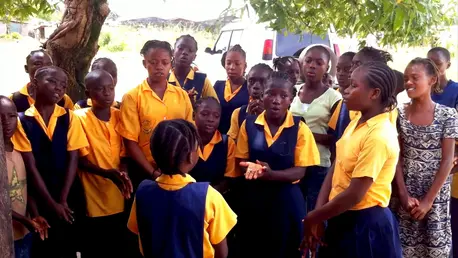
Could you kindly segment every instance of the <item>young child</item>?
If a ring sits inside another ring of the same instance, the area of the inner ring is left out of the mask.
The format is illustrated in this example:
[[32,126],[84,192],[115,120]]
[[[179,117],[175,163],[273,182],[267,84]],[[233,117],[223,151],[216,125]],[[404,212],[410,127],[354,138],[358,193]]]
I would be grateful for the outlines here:
[[[116,65],[111,59],[107,58],[97,58],[93,63],[91,67],[91,71],[98,70],[103,70],[109,73],[112,77],[114,82],[114,86],[118,85],[117,84],[117,74],[118,76],[117,67]],[[91,107],[92,106],[92,102],[91,98],[87,95],[87,91],[86,90],[86,95],[88,98],[82,100],[76,101],[78,102],[74,105],[74,109],[76,110],[84,108]],[[120,105],[120,103],[114,100],[112,106],[119,109]]]
[[[13,230],[15,253],[15,258],[29,258],[32,244],[33,237],[31,232],[38,232],[43,241],[47,236],[47,230],[49,226],[46,220],[42,217],[38,216],[38,212],[31,197],[27,193],[27,179],[25,166],[22,158],[19,152],[15,150],[11,138],[16,130],[17,126],[18,117],[15,105],[10,99],[4,96],[0,96],[0,114],[2,121],[3,135],[8,176],[8,182],[10,187],[9,192],[11,203],[13,222]],[[31,215],[33,219],[30,218],[27,213]]]
[[168,84],[167,77],[170,71],[173,53],[170,44],[164,41],[150,40],[145,43],[140,53],[144,57],[143,64],[148,72],[148,77],[142,83],[125,94],[122,101],[120,122],[118,125],[117,130],[123,138],[128,156],[133,160],[129,164],[129,175],[131,179],[135,190],[139,183],[146,178],[156,177],[160,174],[156,170],[156,166],[150,151],[150,140],[152,131],[160,121],[179,118],[185,119],[189,121],[193,121],[193,109],[190,100],[186,91],[178,87]]
[[162,121],[155,127],[151,140],[151,152],[162,174],[155,182],[148,180],[144,180],[137,191],[128,224],[128,228],[139,236],[142,252],[146,258],[155,257],[159,258],[178,257],[210,257],[223,258],[227,257],[226,235],[233,228],[237,221],[236,216],[229,207],[220,193],[207,183],[202,182],[198,183],[188,174],[198,162],[199,157],[198,150],[201,145],[198,133],[192,123],[181,119]]
[[319,154],[312,133],[300,117],[294,117],[288,108],[293,98],[292,94],[294,85],[290,81],[288,75],[280,72],[273,72],[271,78],[266,85],[263,99],[265,111],[258,116],[248,116],[241,126],[237,142],[236,157],[240,161],[240,165],[245,171],[246,184],[242,210],[240,216],[240,232],[237,236],[240,240],[242,253],[240,257],[301,257],[298,248],[302,237],[301,221],[305,214],[305,203],[297,182],[304,176],[306,167],[319,164]]
[[[35,73],[39,68],[52,65],[52,60],[50,56],[43,50],[33,50],[26,58],[26,64],[24,65],[25,71],[29,76],[30,82],[18,91],[13,93],[9,98],[12,99],[16,106],[18,112],[25,112],[35,101],[35,93],[32,91],[30,86],[34,78]],[[63,97],[57,104],[62,107],[70,109],[73,109],[73,103],[71,99],[68,95],[64,94]]]
[[302,58],[300,61],[305,79],[305,83],[298,95],[294,98],[290,109],[293,114],[304,118],[307,125],[313,133],[316,142],[320,153],[320,163],[315,166],[308,168],[304,178],[301,180],[301,186],[307,205],[307,211],[313,210],[320,189],[326,175],[331,165],[331,146],[333,146],[335,141],[333,135],[328,134],[328,124],[331,116],[342,97],[340,93],[331,88],[323,82],[324,75],[328,71],[331,58],[331,54],[328,49],[320,45],[316,45],[305,50],[305,55],[301,54]]
[[288,74],[290,80],[293,85],[296,85],[301,75],[300,67],[300,63],[295,57],[289,56],[285,56],[283,57],[279,57],[274,59],[273,62],[273,67],[275,71],[283,72],[287,74]]
[[115,94],[114,80],[110,74],[103,70],[94,70],[85,77],[87,95],[92,101],[92,107],[78,110],[74,113],[79,119],[89,142],[89,146],[80,150],[79,169],[78,173],[84,189],[86,200],[86,231],[84,257],[125,257],[129,255],[124,253],[125,248],[124,243],[126,232],[124,210],[124,199],[129,199],[132,192],[132,186],[126,172],[125,166],[121,162],[121,153],[123,148],[122,137],[114,130],[120,121],[120,111],[112,107]]
[[453,166],[455,140],[458,136],[458,116],[456,110],[433,102],[431,98],[431,92],[438,93],[441,89],[439,79],[439,72],[433,62],[428,59],[418,58],[411,61],[407,67],[404,74],[406,91],[412,102],[404,105],[399,108],[398,128],[401,146],[401,154],[395,180],[397,196],[392,199],[392,207],[399,220],[399,227],[404,257],[449,257],[452,242],[450,222],[450,172]]
[[34,257],[75,257],[76,252],[80,250],[81,232],[80,224],[85,208],[84,196],[76,172],[78,160],[78,150],[88,146],[87,140],[78,118],[74,116],[73,112],[58,106],[57,102],[63,97],[67,84],[67,76],[63,70],[54,66],[49,66],[38,69],[30,86],[35,94],[35,103],[24,113],[20,113],[20,122],[13,138],[14,148],[21,152],[23,158],[32,183],[31,189],[36,197],[38,209],[50,224],[48,240],[34,243]]
[[258,115],[264,111],[262,99],[263,92],[266,84],[272,72],[272,70],[268,65],[260,63],[252,67],[250,71],[247,76],[248,91],[250,98],[249,104],[241,106],[241,107],[234,110],[231,117],[231,124],[227,135],[236,141],[238,135],[239,129],[241,125],[245,119],[247,115]]
[[182,88],[187,91],[192,103],[201,98],[202,97],[212,97],[217,98],[214,88],[206,74],[202,73],[198,73],[193,70],[191,66],[196,57],[196,53],[198,49],[197,41],[191,35],[182,35],[175,41],[174,56],[174,66],[168,78],[168,83]]
[[228,190],[228,187],[226,178],[233,178],[242,175],[236,174],[235,165],[235,141],[226,135],[222,135],[217,129],[219,124],[221,113],[221,107],[217,99],[210,97],[205,97],[200,99],[196,102],[194,120],[200,138],[202,142],[203,148],[199,150],[199,159],[195,167],[188,173],[198,182],[208,182],[217,190],[223,194]]
[[225,59],[225,67],[228,77],[227,81],[217,81],[214,86],[217,95],[222,108],[220,124],[218,129],[223,134],[227,133],[231,124],[231,117],[235,109],[240,107],[249,103],[249,96],[247,83],[244,77],[245,71],[247,67],[246,58],[246,54],[240,45],[234,45],[227,53]]
[[[391,183],[394,177],[399,154],[399,147],[396,128],[391,125],[387,108],[393,108],[397,105],[394,96],[396,80],[393,71],[386,65],[382,63],[366,63],[355,70],[351,77],[351,87],[346,88],[343,93],[343,97],[348,109],[361,111],[362,116],[357,120],[352,120],[337,145],[336,161],[327,175],[322,187],[314,210],[307,214],[303,222],[305,235],[302,247],[315,252],[315,243],[326,244],[320,248],[318,257],[337,257],[348,258],[361,257],[384,258],[402,258],[397,224],[388,206],[391,193]],[[325,232],[323,227],[326,220],[328,224]]]

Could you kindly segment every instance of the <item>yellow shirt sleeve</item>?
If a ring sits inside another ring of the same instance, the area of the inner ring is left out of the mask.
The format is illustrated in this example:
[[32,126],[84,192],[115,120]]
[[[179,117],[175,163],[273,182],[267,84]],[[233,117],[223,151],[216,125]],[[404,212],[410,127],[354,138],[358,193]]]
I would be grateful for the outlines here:
[[235,166],[235,157],[236,145],[234,140],[229,137],[228,140],[227,162],[226,167],[225,176],[228,177],[238,177],[243,175],[239,169],[238,170],[238,166]]
[[231,124],[229,129],[227,133],[228,136],[233,139],[236,140],[240,129],[239,127],[239,123],[238,119],[241,108],[238,108],[234,110],[231,116]]
[[357,159],[355,167],[352,173],[352,178],[370,177],[374,180],[377,178],[383,167],[390,155],[389,147],[385,141],[383,137],[379,137],[374,133],[369,134],[367,139],[361,142],[362,146]]
[[231,209],[220,193],[213,188],[214,187],[209,186],[206,199],[205,220],[208,224],[207,230],[211,244],[214,245],[221,243],[225,239],[227,235],[237,223],[237,216]]
[[193,112],[194,112],[192,104],[189,97],[188,96],[186,92],[185,102],[186,104],[185,109],[186,107],[185,116],[185,120],[186,120],[194,124]]
[[123,98],[122,103],[120,110],[121,111],[120,122],[118,125],[117,130],[120,135],[126,139],[136,142],[138,142],[138,139],[141,128],[140,126],[139,115],[137,109],[137,101],[130,94],[126,94]]
[[138,235],[139,233],[137,221],[136,206],[136,200],[135,198],[131,209],[130,215],[129,217],[127,226],[130,231]]
[[241,159],[248,159],[249,157],[249,153],[248,138],[246,130],[246,121],[244,121],[241,126],[239,132],[237,139],[236,152],[235,157]]
[[64,108],[66,108],[70,110],[73,110],[74,108],[74,104],[70,97],[66,94],[65,94],[63,98],[64,98]]
[[320,157],[318,149],[313,135],[311,131],[307,125],[302,121],[300,121],[298,132],[297,141],[295,149],[295,167],[305,167],[312,166],[320,164]]
[[89,155],[90,151],[90,148],[89,147],[86,147],[79,149],[79,155],[80,157],[84,157],[88,155]]
[[335,130],[337,126],[337,124],[339,117],[341,109],[342,104],[342,100],[340,100],[339,103],[333,113],[331,117],[330,118],[328,125],[332,130]]
[[213,97],[217,99],[219,103],[219,101],[216,92],[214,89],[212,84],[208,78],[206,78],[204,84],[202,91],[202,97]]
[[89,145],[89,144],[84,131],[81,124],[80,120],[74,115],[73,111],[69,110],[69,116],[70,120],[69,125],[69,129],[67,135],[67,150],[70,151],[78,150],[82,148],[90,146]]
[[20,119],[18,117],[18,121],[17,128],[12,138],[13,146],[14,144],[14,149],[20,152],[31,152],[32,150],[31,144],[22,126]]

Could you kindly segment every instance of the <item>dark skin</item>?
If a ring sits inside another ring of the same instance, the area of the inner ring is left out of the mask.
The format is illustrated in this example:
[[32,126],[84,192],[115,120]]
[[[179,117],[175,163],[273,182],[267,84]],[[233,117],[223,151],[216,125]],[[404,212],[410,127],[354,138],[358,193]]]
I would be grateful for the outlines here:
[[293,62],[289,61],[285,63],[281,69],[278,69],[279,71],[287,73],[290,80],[293,85],[295,85],[299,79],[301,75],[300,66],[299,62]]
[[[323,50],[319,49],[311,49],[305,56],[303,60],[302,67],[303,73],[305,77],[305,84],[300,90],[298,95],[302,103],[310,104],[316,99],[326,92],[330,87],[323,82],[324,76],[329,67],[328,65],[329,61],[329,57]],[[316,143],[321,144],[327,146],[331,146],[336,141],[332,135],[324,134],[313,133]],[[331,109],[330,113],[332,114],[337,106],[338,102],[337,101]]]
[[247,77],[248,87],[249,94],[252,100],[248,105],[247,110],[248,114],[258,115],[264,111],[264,108],[262,98],[264,89],[266,84],[269,77],[269,72],[264,69],[255,69],[250,70]]
[[[114,80],[110,74],[102,70],[97,71],[93,71],[87,75],[85,79],[86,93],[92,100],[93,104],[91,110],[98,119],[107,122],[111,119],[111,107],[114,100],[115,92]],[[126,165],[121,163],[119,171],[117,168],[109,169],[103,169],[89,161],[86,155],[85,157],[80,157],[79,162],[79,167],[88,172],[110,179],[119,189],[125,198],[128,199],[133,191],[133,186],[126,172]]]
[[[74,220],[72,216],[73,211],[68,207],[67,198],[72,184],[76,175],[77,164],[78,160],[78,151],[68,151],[68,165],[64,182],[61,192],[59,200],[54,200],[50,194],[35,164],[35,159],[32,152],[26,152],[22,153],[23,158],[34,185],[43,198],[49,206],[56,214],[61,219],[71,224]],[[56,68],[50,70],[40,78],[34,78],[33,82],[31,86],[36,93],[36,99],[35,106],[37,110],[42,117],[46,126],[48,126],[50,118],[53,114],[56,103],[63,97],[67,84],[67,75],[61,70]]]
[[[31,83],[33,82],[33,79],[36,71],[40,68],[45,66],[49,66],[53,65],[53,63],[51,57],[47,54],[43,52],[35,52],[35,53],[31,55],[27,62],[24,66],[25,72],[29,74],[29,78]],[[28,87],[28,92],[31,97],[35,99],[35,94],[31,89],[31,87]]]
[[246,58],[240,53],[236,51],[229,51],[226,56],[225,63],[225,67],[231,86],[231,91],[233,92],[237,90],[245,81],[244,75],[247,67]]
[[442,89],[446,87],[449,80],[448,80],[446,72],[450,68],[451,64],[450,60],[443,54],[439,51],[433,51],[428,53],[427,58],[433,61],[436,65],[439,70],[439,82]]
[[[405,210],[410,212],[411,217],[416,220],[422,220],[431,208],[434,201],[449,175],[453,165],[455,145],[455,139],[444,138],[441,143],[442,155],[440,165],[430,189],[420,200],[409,196],[405,183],[402,168],[403,161],[401,156],[396,172],[395,180],[398,194],[402,205]],[[407,67],[404,74],[405,86],[408,96],[412,99],[411,103],[406,105],[406,118],[413,124],[421,126],[426,126],[433,123],[436,103],[431,100],[431,88],[438,80],[437,76],[429,75],[426,70],[423,64],[414,64]]]
[[350,84],[350,78],[351,74],[350,71],[352,67],[352,59],[348,56],[341,56],[338,61],[336,68],[336,76],[339,84],[340,92],[344,92],[345,88],[346,88],[351,85]]
[[111,62],[105,61],[101,60],[103,61],[98,61],[98,62],[93,64],[92,67],[92,71],[97,70],[103,70],[109,73],[112,77],[114,82],[114,87],[115,85],[116,87],[118,78],[117,80],[118,75],[117,68],[115,64]]
[[[197,46],[195,42],[190,38],[184,37],[177,41],[175,45],[174,54],[174,61],[175,63],[173,72],[182,87],[185,83],[188,75],[192,68],[192,64],[196,57],[197,50]],[[193,105],[195,100],[195,96],[199,93],[194,89],[190,89],[188,92]]]
[[[325,179],[319,194],[315,208],[312,212],[308,213],[303,222],[304,226],[304,238],[300,248],[309,250],[316,256],[316,245],[323,245],[321,239],[324,234],[324,222],[349,210],[362,200],[373,183],[373,179],[368,177],[352,178],[349,187],[329,202],[329,196],[332,185],[332,181],[335,165],[334,163]],[[357,69],[351,76],[352,85],[346,89],[343,95],[344,100],[350,110],[360,111],[362,115],[357,125],[360,125],[373,117],[383,113],[386,108],[382,103],[381,98],[381,89],[368,87],[365,77],[366,72],[362,69]]]
[[[143,64],[148,72],[148,78],[147,80],[150,87],[157,96],[161,99],[163,99],[168,84],[167,79],[168,74],[171,68],[171,62],[172,58],[168,50],[163,49],[159,48],[152,48],[147,51],[144,57]],[[146,174],[154,179],[158,177],[161,173],[155,169],[151,163],[147,159],[138,144],[139,143],[124,138],[124,143],[128,153],[137,163],[139,165],[149,174]]]
[[[263,101],[266,109],[265,118],[270,131],[271,135],[275,135],[285,120],[287,115],[288,109],[293,99],[292,90],[293,85],[288,81],[273,79],[266,85]],[[294,182],[302,178],[305,174],[305,167],[294,167],[283,170],[272,170],[267,162],[257,160],[256,163],[245,161],[247,160],[238,160],[243,172],[245,170],[245,178],[248,180],[262,180],[288,182]]]

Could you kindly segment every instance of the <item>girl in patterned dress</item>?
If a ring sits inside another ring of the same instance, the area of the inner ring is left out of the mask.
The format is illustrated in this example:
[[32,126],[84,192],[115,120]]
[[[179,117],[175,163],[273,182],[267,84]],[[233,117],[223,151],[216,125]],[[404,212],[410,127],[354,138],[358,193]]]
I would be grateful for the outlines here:
[[392,207],[399,221],[399,229],[404,258],[448,257],[451,247],[451,230],[449,205],[450,199],[450,179],[449,175],[452,168],[455,140],[458,136],[458,118],[456,110],[433,102],[431,98],[431,93],[440,90],[437,67],[428,59],[417,58],[411,61],[405,71],[404,79],[406,92],[412,101],[399,108],[398,127],[401,149],[401,153],[395,177],[396,189],[396,194],[392,199]]

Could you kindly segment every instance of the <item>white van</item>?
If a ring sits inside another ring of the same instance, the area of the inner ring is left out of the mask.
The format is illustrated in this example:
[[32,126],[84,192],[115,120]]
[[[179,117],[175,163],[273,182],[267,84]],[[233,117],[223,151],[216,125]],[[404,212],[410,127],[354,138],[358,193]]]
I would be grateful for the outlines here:
[[272,67],[274,58],[284,56],[293,56],[298,58],[303,49],[312,44],[322,44],[331,48],[338,57],[340,54],[339,46],[335,43],[337,39],[334,33],[328,33],[324,38],[307,33],[300,35],[289,33],[279,33],[269,28],[267,23],[258,24],[252,21],[248,20],[235,22],[228,24],[222,28],[219,36],[213,47],[205,49],[205,54],[198,56],[196,63],[199,69],[207,74],[213,84],[216,80],[223,80],[227,78],[226,73],[221,63],[222,54],[229,50],[233,45],[240,44],[247,54],[248,72],[251,67],[259,63],[266,63]]

